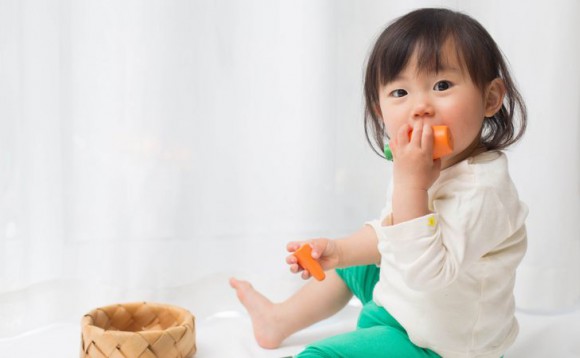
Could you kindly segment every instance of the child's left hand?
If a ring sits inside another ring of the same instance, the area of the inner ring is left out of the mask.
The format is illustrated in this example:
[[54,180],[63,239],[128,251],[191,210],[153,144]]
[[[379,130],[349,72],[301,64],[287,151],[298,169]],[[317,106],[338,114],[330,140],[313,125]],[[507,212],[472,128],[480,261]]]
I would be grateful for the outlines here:
[[[287,251],[292,253],[299,249],[304,244],[310,245],[312,248],[312,257],[319,262],[323,270],[335,269],[340,261],[340,250],[337,249],[336,241],[325,238],[319,238],[315,239],[312,239],[308,241],[298,241],[287,243]],[[301,273],[301,277],[304,279],[308,279],[311,277],[311,273],[299,266],[298,263],[297,257],[292,254],[286,257],[286,262],[290,267],[290,271],[294,273]]]

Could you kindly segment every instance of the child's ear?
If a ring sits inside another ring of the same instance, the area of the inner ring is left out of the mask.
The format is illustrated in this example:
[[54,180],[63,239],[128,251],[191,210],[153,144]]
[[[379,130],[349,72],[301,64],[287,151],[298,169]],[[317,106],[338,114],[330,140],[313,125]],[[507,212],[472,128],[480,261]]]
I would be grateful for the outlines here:
[[506,91],[504,81],[500,78],[495,78],[488,86],[486,90],[485,99],[485,117],[491,117],[497,113],[501,108]]

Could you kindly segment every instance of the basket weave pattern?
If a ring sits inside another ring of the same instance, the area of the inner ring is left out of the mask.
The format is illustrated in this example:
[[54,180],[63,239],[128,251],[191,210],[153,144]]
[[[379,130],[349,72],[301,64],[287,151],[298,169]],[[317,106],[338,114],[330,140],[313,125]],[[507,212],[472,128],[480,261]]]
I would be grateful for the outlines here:
[[95,309],[84,316],[81,322],[82,326],[81,358],[188,358],[193,357],[196,351],[194,317],[186,310],[173,306],[143,302],[109,306]]

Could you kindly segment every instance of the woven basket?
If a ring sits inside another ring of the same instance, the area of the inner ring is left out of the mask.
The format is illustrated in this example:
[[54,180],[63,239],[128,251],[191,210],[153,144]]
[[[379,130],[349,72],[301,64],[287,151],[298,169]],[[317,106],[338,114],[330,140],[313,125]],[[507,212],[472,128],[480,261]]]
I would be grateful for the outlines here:
[[82,328],[82,335],[81,358],[111,358],[115,357],[134,358],[190,358],[196,353],[194,317],[190,312],[178,307],[144,302],[113,305],[95,309],[84,316],[81,322]]

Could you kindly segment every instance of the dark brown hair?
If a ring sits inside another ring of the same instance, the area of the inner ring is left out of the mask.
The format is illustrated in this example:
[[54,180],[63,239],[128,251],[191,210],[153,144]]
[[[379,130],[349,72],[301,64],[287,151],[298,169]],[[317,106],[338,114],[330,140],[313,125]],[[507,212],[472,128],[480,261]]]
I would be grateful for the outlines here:
[[[404,69],[416,50],[418,60],[417,67],[419,71],[436,72],[442,68],[442,50],[446,41],[451,39],[457,52],[457,57],[468,72],[472,81],[483,91],[487,84],[496,78],[500,78],[504,81],[506,92],[502,107],[494,116],[485,118],[480,141],[488,150],[503,149],[519,140],[525,132],[527,121],[527,113],[525,104],[510,74],[505,60],[496,43],[481,24],[467,15],[446,9],[427,8],[413,11],[399,18],[386,28],[378,38],[372,50],[367,63],[364,86],[365,104],[365,132],[367,140],[375,152],[382,156],[384,141],[386,135],[383,121],[376,110],[379,106],[379,89],[390,82]],[[516,120],[516,112],[519,112],[519,121]]]

